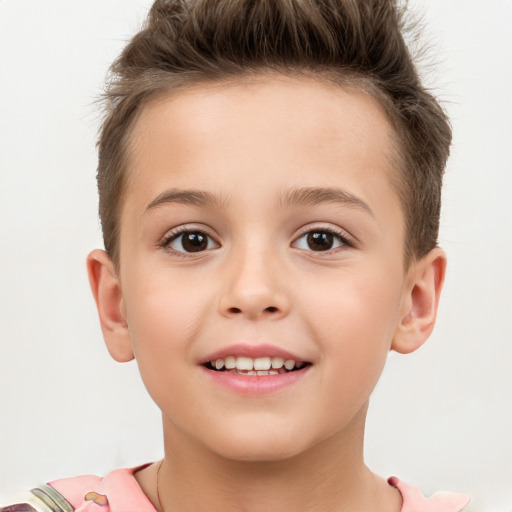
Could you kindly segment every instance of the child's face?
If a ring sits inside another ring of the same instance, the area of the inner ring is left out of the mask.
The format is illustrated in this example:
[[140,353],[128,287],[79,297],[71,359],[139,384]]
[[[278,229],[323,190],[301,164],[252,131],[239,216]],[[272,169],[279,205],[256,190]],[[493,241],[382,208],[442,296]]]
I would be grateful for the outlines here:
[[[262,79],[256,82],[220,87],[203,87],[155,101],[144,109],[134,129],[128,184],[121,216],[120,253],[121,313],[127,324],[126,343],[131,343],[146,387],[163,412],[166,432],[182,442],[197,443],[225,456],[246,460],[278,459],[298,454],[326,439],[338,439],[362,428],[367,400],[380,375],[395,334],[408,311],[411,284],[404,266],[404,217],[399,199],[391,184],[391,128],[380,105],[367,95],[302,79]],[[215,371],[204,366],[211,359],[224,359],[228,356],[279,357],[304,362],[304,368],[285,375],[251,376]]]

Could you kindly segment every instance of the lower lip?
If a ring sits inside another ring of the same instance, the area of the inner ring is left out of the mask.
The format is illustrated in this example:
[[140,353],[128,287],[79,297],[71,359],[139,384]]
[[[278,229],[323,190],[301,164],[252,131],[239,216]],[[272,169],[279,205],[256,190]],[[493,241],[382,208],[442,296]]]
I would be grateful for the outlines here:
[[245,375],[211,370],[203,366],[202,369],[213,382],[222,386],[236,393],[255,396],[275,393],[296,383],[302,379],[308,372],[311,367],[311,364],[301,369],[291,372],[273,375]]

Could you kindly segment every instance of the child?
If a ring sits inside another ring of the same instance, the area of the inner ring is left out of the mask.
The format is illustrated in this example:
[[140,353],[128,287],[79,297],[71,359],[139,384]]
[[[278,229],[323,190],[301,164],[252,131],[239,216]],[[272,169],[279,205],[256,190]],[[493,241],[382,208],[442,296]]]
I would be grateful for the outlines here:
[[145,30],[136,35],[113,66],[99,148],[98,184],[105,251],[95,250],[88,257],[89,277],[107,347],[116,361],[136,360],[148,391],[162,412],[165,453],[163,461],[127,470],[115,470],[103,478],[87,476],[58,480],[33,491],[27,504],[3,508],[7,511],[171,512],[232,510],[442,512],[462,511],[470,499],[460,494],[444,493],[428,498],[394,476],[386,481],[370,472],[363,460],[364,427],[369,398],[391,350],[409,354],[421,346],[432,332],[447,261],[437,243],[441,182],[452,134],[445,116],[435,99],[421,86],[400,32],[400,12],[392,1],[312,0],[175,0],[154,2]]

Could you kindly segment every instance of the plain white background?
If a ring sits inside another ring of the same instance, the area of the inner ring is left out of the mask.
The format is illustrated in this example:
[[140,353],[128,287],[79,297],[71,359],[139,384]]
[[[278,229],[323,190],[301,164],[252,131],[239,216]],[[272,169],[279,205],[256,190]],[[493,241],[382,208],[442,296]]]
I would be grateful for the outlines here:
[[[0,8],[0,502],[22,490],[51,479],[83,473],[103,474],[114,467],[138,465],[162,456],[159,412],[144,391],[134,363],[121,365],[110,360],[103,343],[85,272],[85,256],[92,248],[101,246],[95,184],[97,112],[95,104],[108,66],[129,36],[136,32],[151,2],[147,0],[2,0]],[[427,27],[423,39],[433,41],[432,55],[438,63],[435,72],[423,65],[425,76],[447,108],[454,127],[454,145],[446,176],[440,241],[449,256],[449,270],[436,331],[426,346],[411,356],[392,355],[373,397],[367,428],[367,462],[382,475],[395,474],[430,493],[445,488],[467,492],[473,496],[473,510],[512,512],[512,221],[512,29],[512,0],[413,0],[411,10],[423,13]]]

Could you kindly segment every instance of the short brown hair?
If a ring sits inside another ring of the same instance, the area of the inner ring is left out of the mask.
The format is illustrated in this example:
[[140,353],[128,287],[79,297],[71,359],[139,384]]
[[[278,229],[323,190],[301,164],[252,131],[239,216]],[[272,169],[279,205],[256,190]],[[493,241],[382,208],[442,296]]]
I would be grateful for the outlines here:
[[98,171],[99,209],[105,246],[115,263],[119,264],[119,224],[129,149],[128,139],[136,118],[145,104],[157,95],[201,82],[222,82],[269,71],[295,75],[315,75],[342,84],[349,82],[369,91],[384,106],[395,130],[399,172],[395,181],[406,219],[406,261],[423,256],[436,246],[439,226],[442,179],[451,141],[451,130],[446,115],[433,95],[423,87],[402,34],[404,29],[404,9],[393,0],[158,0],[151,7],[145,26],[133,38],[111,67],[105,95],[106,115],[100,134]]

